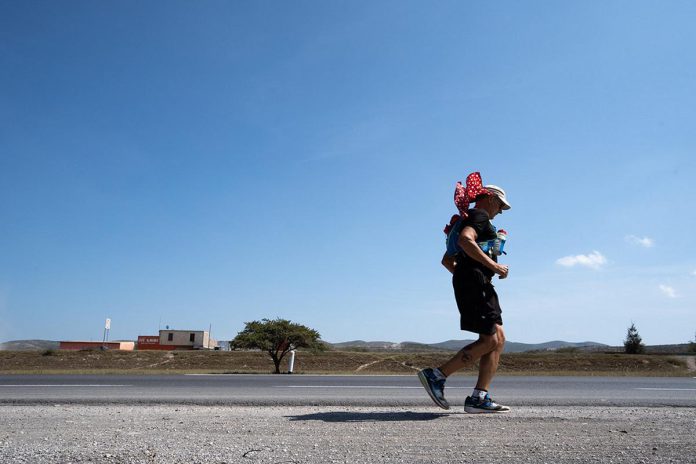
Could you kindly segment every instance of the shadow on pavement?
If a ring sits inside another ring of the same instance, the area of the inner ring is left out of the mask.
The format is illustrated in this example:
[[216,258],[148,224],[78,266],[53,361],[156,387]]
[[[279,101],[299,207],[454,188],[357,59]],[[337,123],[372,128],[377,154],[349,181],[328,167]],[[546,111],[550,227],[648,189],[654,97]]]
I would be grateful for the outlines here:
[[433,420],[448,416],[448,414],[434,413],[406,412],[327,412],[323,413],[317,413],[293,416],[286,416],[292,421],[304,421],[315,420],[327,422],[375,422],[383,421],[387,422],[394,421],[426,421]]

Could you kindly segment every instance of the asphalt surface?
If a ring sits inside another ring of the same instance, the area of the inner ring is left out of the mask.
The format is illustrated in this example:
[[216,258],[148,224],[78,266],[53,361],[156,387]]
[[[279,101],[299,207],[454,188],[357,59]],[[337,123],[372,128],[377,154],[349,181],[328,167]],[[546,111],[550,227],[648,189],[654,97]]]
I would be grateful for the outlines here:
[[[175,375],[161,376],[12,375],[0,377],[0,404],[155,404],[344,406],[427,406],[431,403],[416,376],[328,376],[282,375]],[[491,392],[498,401],[515,406],[583,406],[696,407],[696,379],[688,377],[675,378],[653,377],[533,377],[511,376],[496,378]],[[447,380],[446,395],[452,405],[462,404],[475,384],[475,377],[456,376]]]

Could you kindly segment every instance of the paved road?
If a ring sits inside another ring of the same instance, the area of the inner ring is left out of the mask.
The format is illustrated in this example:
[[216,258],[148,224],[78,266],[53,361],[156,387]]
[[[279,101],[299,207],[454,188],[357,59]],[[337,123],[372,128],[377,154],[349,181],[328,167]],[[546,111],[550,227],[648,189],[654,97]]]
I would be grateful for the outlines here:
[[[0,404],[41,404],[64,403],[97,404],[169,404],[236,405],[402,406],[429,406],[430,402],[415,376],[210,375],[130,376],[36,375],[22,376],[0,376]],[[561,406],[631,406],[650,407],[659,406],[696,407],[696,378],[610,377],[531,377],[511,376],[495,378],[493,393],[499,401],[518,406],[548,405]],[[457,376],[449,380],[446,391],[452,405],[462,404],[475,382],[475,377]]]

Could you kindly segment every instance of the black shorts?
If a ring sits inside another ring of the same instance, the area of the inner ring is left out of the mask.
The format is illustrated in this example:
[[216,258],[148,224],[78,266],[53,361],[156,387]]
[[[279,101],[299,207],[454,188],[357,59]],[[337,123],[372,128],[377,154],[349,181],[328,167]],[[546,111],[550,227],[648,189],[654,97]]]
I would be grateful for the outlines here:
[[453,278],[453,284],[455,296],[460,315],[460,329],[480,334],[491,335],[497,332],[496,325],[502,325],[502,311],[499,304],[498,296],[490,280],[478,269],[469,269],[456,272]]

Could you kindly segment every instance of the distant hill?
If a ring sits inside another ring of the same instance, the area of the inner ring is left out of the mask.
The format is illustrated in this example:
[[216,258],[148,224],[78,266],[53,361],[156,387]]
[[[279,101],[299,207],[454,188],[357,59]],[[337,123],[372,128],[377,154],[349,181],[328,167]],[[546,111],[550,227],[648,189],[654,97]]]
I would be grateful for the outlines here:
[[328,343],[328,345],[336,349],[343,350],[349,348],[354,349],[356,348],[371,351],[398,350],[402,350],[402,344],[398,343],[383,341],[375,341],[369,342],[361,340],[352,341],[337,343]]
[[646,346],[646,353],[651,354],[681,354],[689,352],[690,344],[683,344],[661,345],[656,345]]
[[59,341],[41,340],[17,340],[0,343],[0,350],[11,351],[31,351],[53,349],[58,349],[59,345]]
[[[354,349],[370,351],[457,351],[475,340],[466,339],[468,340],[448,340],[443,342],[428,344],[407,341],[398,343],[385,341],[369,342],[359,340],[330,344],[330,346],[340,350]],[[610,348],[609,345],[589,341],[583,342],[552,341],[538,344],[530,344],[514,342],[506,342],[504,351],[508,353],[535,351],[551,351],[563,348],[575,348],[583,350],[597,350]]]
[[557,350],[563,348],[574,348],[582,350],[594,351],[601,349],[607,349],[611,346],[591,341],[577,342],[553,341],[535,344],[528,344],[511,342],[509,348],[506,343],[507,352],[549,351]]
[[[387,351],[402,352],[457,351],[475,340],[469,339],[463,340],[448,340],[443,342],[428,344],[410,341],[399,342],[381,341],[367,341],[359,340],[337,343],[324,342],[330,348],[343,351],[374,351],[378,352]],[[536,351],[552,351],[560,349],[572,348],[584,351],[598,351],[623,352],[623,346],[612,346],[591,341],[579,342],[553,341],[536,344],[519,343],[507,341],[505,347],[505,353],[514,353]],[[0,351],[40,351],[50,349],[58,349],[59,341],[41,340],[16,340],[0,343]],[[689,344],[673,344],[671,345],[658,345],[646,346],[646,354],[672,354],[687,353],[689,349]]]

